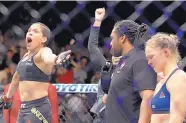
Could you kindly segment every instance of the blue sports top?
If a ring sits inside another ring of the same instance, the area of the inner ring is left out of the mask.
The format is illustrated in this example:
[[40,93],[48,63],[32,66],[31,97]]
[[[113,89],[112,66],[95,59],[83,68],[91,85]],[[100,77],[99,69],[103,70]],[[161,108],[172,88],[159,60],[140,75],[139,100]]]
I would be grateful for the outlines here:
[[166,84],[167,82],[174,73],[178,70],[179,70],[179,68],[175,68],[177,69],[173,70],[171,74],[170,74],[165,82],[157,94],[154,96],[153,97],[151,101],[151,105],[152,113],[155,114],[169,114],[170,112],[170,94],[166,87]]
[[20,81],[34,81],[45,82],[49,82],[50,78],[50,75],[48,75],[41,71],[35,64],[33,58],[35,55],[31,57],[31,60],[22,61],[21,59],[17,67],[17,71],[20,77]]

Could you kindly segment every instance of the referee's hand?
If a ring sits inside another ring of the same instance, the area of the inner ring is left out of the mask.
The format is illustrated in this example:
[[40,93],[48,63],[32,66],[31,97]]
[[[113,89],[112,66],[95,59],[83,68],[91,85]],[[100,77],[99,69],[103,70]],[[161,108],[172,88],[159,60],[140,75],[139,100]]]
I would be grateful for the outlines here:
[[103,94],[105,95],[102,97],[102,101],[105,105],[106,104],[107,96],[107,94]]
[[95,19],[98,20],[102,21],[105,15],[105,8],[98,8],[97,10],[96,8],[95,15]]

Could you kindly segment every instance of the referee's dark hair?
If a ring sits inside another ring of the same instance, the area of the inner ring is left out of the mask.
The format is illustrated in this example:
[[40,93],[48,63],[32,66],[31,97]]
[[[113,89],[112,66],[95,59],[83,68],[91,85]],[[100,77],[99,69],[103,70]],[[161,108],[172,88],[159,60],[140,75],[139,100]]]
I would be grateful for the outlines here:
[[[148,27],[147,25],[143,23],[140,25],[137,23],[131,20],[124,20],[116,22],[116,24],[114,26],[113,31],[116,32],[117,35],[119,36],[126,35],[128,39],[132,45],[138,45],[139,47],[139,44],[143,44],[151,37],[148,34]],[[143,37],[145,36],[144,40],[142,41],[139,39]]]

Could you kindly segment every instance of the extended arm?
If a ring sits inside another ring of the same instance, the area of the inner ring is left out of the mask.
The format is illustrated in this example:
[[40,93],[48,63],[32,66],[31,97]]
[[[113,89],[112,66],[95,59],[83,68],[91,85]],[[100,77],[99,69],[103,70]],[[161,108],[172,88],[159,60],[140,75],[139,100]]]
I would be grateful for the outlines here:
[[11,99],[14,93],[15,93],[19,86],[19,75],[17,71],[16,71],[13,76],[12,81],[9,88],[7,93],[6,96],[6,97],[10,99],[10,97]]
[[51,49],[47,47],[46,47],[44,48],[40,51],[40,53],[41,59],[47,64],[52,65],[59,64],[63,62],[62,60],[68,60],[68,59],[70,56],[71,50],[60,53],[57,57],[55,54],[54,55]]

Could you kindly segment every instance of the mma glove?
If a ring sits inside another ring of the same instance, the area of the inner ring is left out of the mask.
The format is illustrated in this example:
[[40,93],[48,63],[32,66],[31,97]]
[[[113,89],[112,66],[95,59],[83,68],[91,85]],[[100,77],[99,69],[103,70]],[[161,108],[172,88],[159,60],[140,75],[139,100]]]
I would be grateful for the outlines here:
[[58,55],[55,60],[55,63],[58,65],[62,65],[68,62],[69,63],[70,58],[71,50],[69,50],[64,52],[63,52]]
[[105,67],[104,65],[101,71],[101,87],[104,93],[108,94],[108,92],[110,85],[113,68],[113,66],[112,62],[108,61],[107,60]]
[[12,104],[11,99],[7,98],[6,95],[2,94],[0,97],[0,111],[2,111],[4,109],[10,109],[10,108]]

